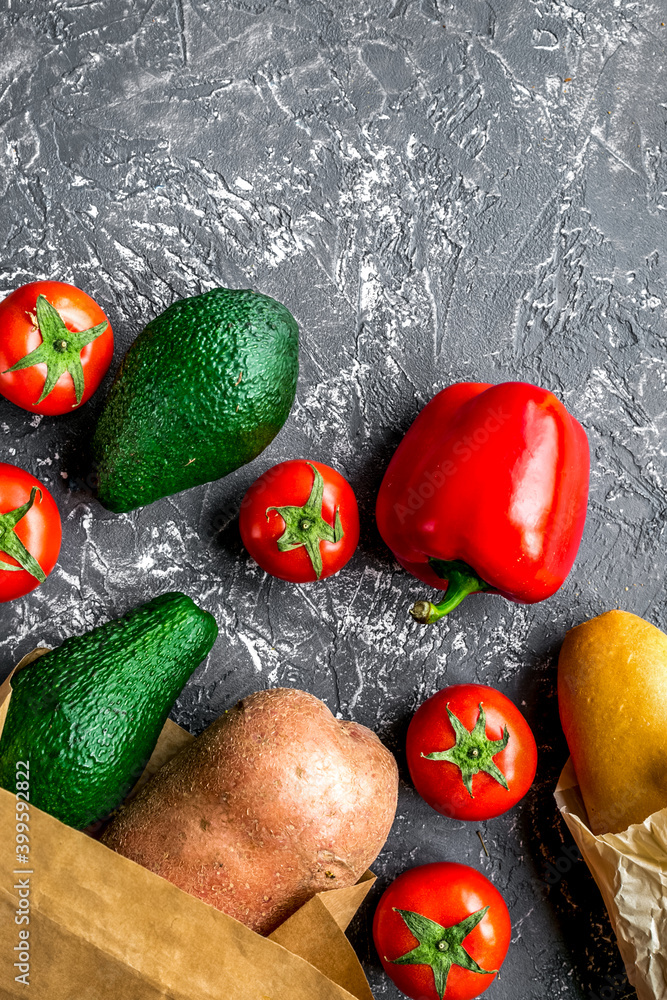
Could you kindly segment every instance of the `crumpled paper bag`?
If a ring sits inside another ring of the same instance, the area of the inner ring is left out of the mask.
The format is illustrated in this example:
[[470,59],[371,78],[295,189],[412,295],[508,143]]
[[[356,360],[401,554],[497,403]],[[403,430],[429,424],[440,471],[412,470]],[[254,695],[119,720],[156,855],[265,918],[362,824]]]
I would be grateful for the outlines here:
[[[29,817],[30,864],[16,863],[16,797],[0,788],[1,875],[0,882],[0,918],[2,929],[0,953],[0,998],[28,996],[37,1000],[297,1000],[374,1000],[363,971],[344,931],[373,884],[374,876],[368,871],[356,886],[319,893],[266,938],[131,861],[115,853],[85,833],[74,830],[31,805]],[[193,737],[168,720],[146,769],[133,791]],[[20,916],[18,887],[28,879],[29,923],[16,923]],[[11,674],[0,688],[0,734],[4,725],[11,692]],[[26,950],[29,954],[29,988],[18,980]],[[48,651],[43,648],[25,656],[13,673]],[[19,952],[19,930],[29,930],[29,947]]]
[[636,990],[639,1000],[665,1000],[667,996],[667,808],[654,813],[640,824],[634,824],[621,833],[598,835],[592,833],[572,762],[568,760],[561,774],[555,793],[558,808],[575,840],[600,890],[614,930],[629,980]]

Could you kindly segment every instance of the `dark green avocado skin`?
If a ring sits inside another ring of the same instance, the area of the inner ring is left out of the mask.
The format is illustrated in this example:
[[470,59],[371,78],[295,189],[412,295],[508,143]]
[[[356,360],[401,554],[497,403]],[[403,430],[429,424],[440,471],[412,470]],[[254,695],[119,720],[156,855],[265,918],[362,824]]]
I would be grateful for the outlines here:
[[218,288],[203,294],[178,301],[146,326],[126,355],[102,411],[93,441],[93,454],[100,502],[113,512],[125,512],[151,503],[160,498],[223,477],[254,458],[270,443],[286,421],[294,400],[298,373],[298,326],[289,311],[274,299],[253,291]]
[[81,636],[74,637],[14,674],[7,717],[0,741],[0,786],[15,792],[17,760],[30,762],[30,803],[74,828],[83,828],[112,811],[124,798],[139,777],[152,752],[171,707],[189,677],[210,650],[219,632],[214,617],[181,593],[167,593],[133,610],[122,618],[96,628]]

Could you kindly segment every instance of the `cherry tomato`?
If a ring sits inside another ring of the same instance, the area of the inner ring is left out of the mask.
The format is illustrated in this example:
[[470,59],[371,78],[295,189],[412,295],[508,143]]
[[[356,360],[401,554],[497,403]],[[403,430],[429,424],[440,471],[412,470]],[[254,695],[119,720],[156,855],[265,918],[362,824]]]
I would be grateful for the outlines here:
[[65,282],[39,281],[21,286],[0,302],[0,394],[17,405],[33,413],[56,415],[67,413],[85,403],[97,389],[112,360],[114,342],[112,330],[107,318],[98,305],[84,292]]
[[61,522],[58,509],[49,491],[35,478],[25,471],[11,464],[0,463],[0,602],[6,602],[25,595],[41,584],[57,563],[61,543]]
[[494,979],[507,953],[511,934],[510,916],[502,896],[486,877],[471,867],[456,863],[441,862],[416,867],[401,874],[385,891],[376,910],[373,926],[374,942],[384,969],[399,989],[414,1000],[471,1000],[485,991]]
[[245,495],[240,511],[240,531],[243,542],[250,555],[268,573],[285,580],[302,583],[326,578],[338,572],[349,560],[357,547],[359,536],[359,519],[356,498],[348,482],[335,470],[320,462],[301,460],[289,460],[274,466],[256,480]]
[[411,721],[407,736],[407,762],[416,790],[435,810],[445,815],[464,820],[481,820],[500,815],[512,807],[526,794],[534,779],[537,762],[537,748],[530,728],[519,710],[505,695],[491,687],[475,684],[460,684],[443,689],[421,705]]

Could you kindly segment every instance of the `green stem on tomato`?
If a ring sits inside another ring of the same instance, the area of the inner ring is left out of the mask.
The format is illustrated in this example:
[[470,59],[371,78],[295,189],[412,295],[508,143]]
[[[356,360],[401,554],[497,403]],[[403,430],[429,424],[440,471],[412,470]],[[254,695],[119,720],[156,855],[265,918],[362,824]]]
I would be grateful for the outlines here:
[[46,377],[41,394],[34,405],[39,405],[52,391],[63,374],[69,373],[72,379],[76,401],[75,406],[79,406],[85,390],[85,380],[80,355],[84,347],[99,337],[109,327],[106,321],[87,330],[74,332],[69,330],[57,310],[43,295],[38,295],[36,302],[36,324],[42,340],[38,347],[11,366],[3,374],[22,370],[40,364],[45,364],[47,369]]
[[322,475],[312,464],[308,463],[313,473],[313,484],[309,498],[302,507],[292,506],[270,506],[266,510],[267,519],[270,511],[276,511],[283,519],[286,529],[277,541],[278,551],[285,552],[304,546],[318,580],[322,576],[323,566],[320,545],[321,541],[336,543],[342,540],[344,533],[341,522],[339,508],[336,508],[333,527],[322,516],[324,481]]
[[455,744],[446,750],[420,755],[425,759],[437,761],[445,761],[455,764],[460,770],[462,781],[470,796],[474,798],[472,788],[472,779],[475,774],[481,771],[485,772],[507,790],[509,786],[504,774],[492,759],[507,747],[510,735],[506,724],[501,740],[490,740],[486,733],[486,718],[482,703],[480,701],[477,721],[472,730],[467,730],[465,726],[446,704],[446,710],[455,735]]
[[464,940],[484,918],[489,909],[488,905],[471,914],[457,924],[446,927],[414,911],[405,910],[394,907],[394,912],[398,913],[417,943],[416,947],[394,959],[384,959],[398,965],[428,965],[432,969],[437,996],[443,1000],[446,992],[448,977],[453,964],[470,972],[482,975],[496,975],[497,969],[490,970],[482,968],[463,946]]
[[0,559],[0,570],[13,572],[23,570],[29,573],[41,583],[46,579],[46,575],[37,561],[28,550],[15,532],[17,525],[32,507],[38,493],[41,502],[43,494],[39,487],[33,487],[28,500],[19,507],[0,515],[0,552],[7,555],[16,560],[19,565],[10,564]]

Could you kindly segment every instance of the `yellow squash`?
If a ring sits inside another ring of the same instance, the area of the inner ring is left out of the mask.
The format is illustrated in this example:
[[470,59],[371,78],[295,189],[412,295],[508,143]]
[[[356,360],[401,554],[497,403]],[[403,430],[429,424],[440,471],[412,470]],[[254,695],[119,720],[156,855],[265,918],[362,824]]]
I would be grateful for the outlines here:
[[569,631],[562,646],[558,668],[558,694],[561,720],[593,833],[620,832],[667,806],[667,635],[638,616],[622,611],[610,611]]

